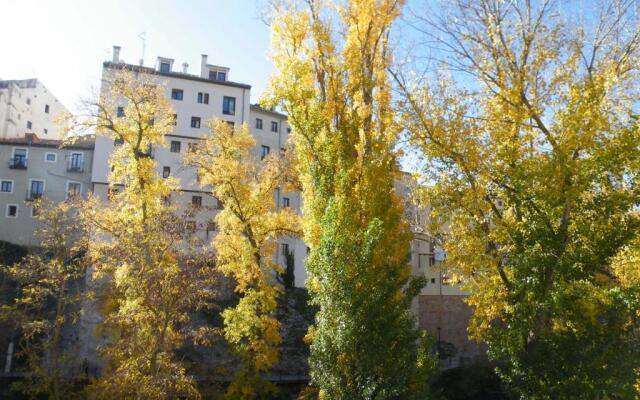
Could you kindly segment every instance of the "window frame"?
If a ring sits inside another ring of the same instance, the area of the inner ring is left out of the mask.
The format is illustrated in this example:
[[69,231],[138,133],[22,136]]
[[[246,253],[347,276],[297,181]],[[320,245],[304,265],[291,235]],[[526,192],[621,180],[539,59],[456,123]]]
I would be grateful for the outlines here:
[[[170,143],[170,152],[173,153],[177,153],[177,154],[181,153],[181,143],[183,142],[176,140],[171,140]],[[174,145],[177,145],[177,151],[175,151]]]
[[256,122],[255,127],[256,129],[263,130],[263,120],[260,118],[256,118]]
[[66,189],[65,191],[66,195],[66,199],[68,199],[70,198],[69,193],[69,188],[71,184],[78,184],[79,186],[79,191],[78,195],[81,196],[82,196],[82,182],[70,180],[67,180],[66,185]]
[[[13,194],[15,185],[15,183],[13,179],[0,179],[0,193],[5,194]],[[9,182],[11,190],[9,191],[2,191],[2,184],[5,182]]]
[[[261,160],[264,160],[270,153],[270,147],[266,145],[261,145]],[[265,148],[266,150],[266,155],[265,152]]]
[[271,121],[271,132],[277,133],[279,130],[279,123],[276,121]]
[[290,198],[288,197],[283,197],[282,200],[282,207],[285,208],[289,208],[290,206]]
[[47,114],[51,113],[50,112],[50,106],[49,104],[45,104],[45,111],[43,111]]
[[166,179],[170,177],[171,175],[171,167],[169,166],[163,166],[162,175],[163,179]]
[[[236,109],[236,97],[228,96],[223,96],[222,113],[225,115],[235,115]],[[233,104],[233,107],[230,107],[231,104]]]
[[[45,154],[44,161],[47,163],[56,163],[57,161],[57,153],[53,152],[45,152]],[[54,159],[52,160],[48,160],[48,157],[49,155],[53,155],[54,157]]]
[[[191,119],[191,128],[198,129],[202,128],[201,127],[201,119],[200,117],[192,116]],[[198,126],[195,126],[196,125]]]
[[[184,91],[183,89],[173,88],[171,90],[171,99],[174,100],[179,101],[183,101],[184,97]],[[175,98],[174,96],[175,93]]]
[[[198,208],[202,207],[202,196],[200,195],[192,195],[191,201],[191,205],[196,208]],[[198,201],[194,201],[197,199],[198,199]]]
[[32,189],[33,187],[33,182],[42,182],[42,191],[40,194],[43,198],[46,190],[46,181],[45,179],[41,179],[33,178],[34,179],[29,179],[29,183],[28,187],[29,193],[32,197],[33,195]]
[[[8,218],[18,218],[19,214],[19,204],[15,203],[7,203],[5,209],[5,217]],[[9,209],[11,206],[15,206],[15,211],[16,209],[15,215],[9,215]]]

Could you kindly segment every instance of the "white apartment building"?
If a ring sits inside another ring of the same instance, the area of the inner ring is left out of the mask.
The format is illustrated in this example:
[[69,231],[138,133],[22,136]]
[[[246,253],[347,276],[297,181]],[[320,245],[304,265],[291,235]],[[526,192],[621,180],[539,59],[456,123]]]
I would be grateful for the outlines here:
[[68,111],[49,90],[38,79],[37,78],[21,80],[0,80],[0,139],[21,137],[25,132],[36,133],[40,138],[57,140],[62,139],[64,133],[56,126],[55,119],[59,114]]
[[41,241],[33,234],[38,226],[37,210],[34,206],[34,199],[45,198],[56,203],[66,200],[69,196],[84,195],[91,189],[90,170],[93,160],[94,137],[90,136],[84,137],[72,145],[61,147],[62,140],[42,139],[30,132],[20,137],[0,138],[0,226],[0,240],[28,247],[37,247]]
[[[209,132],[206,121],[216,118],[238,125],[246,123],[257,140],[253,155],[257,163],[268,153],[282,151],[288,139],[289,129],[284,115],[249,104],[251,85],[230,81],[230,68],[209,64],[207,55],[202,55],[200,66],[196,75],[188,72],[188,64],[184,63],[180,71],[174,70],[175,59],[158,57],[154,68],[124,63],[120,58],[120,48],[114,45],[113,60],[103,63],[103,82],[108,81],[110,76],[122,69],[147,73],[164,88],[176,115],[176,127],[166,138],[167,147],[153,149],[153,156],[156,161],[159,175],[177,177],[181,183],[179,191],[171,195],[171,202],[180,206],[198,205],[202,210],[194,222],[199,237],[209,241],[215,234],[216,227],[211,221],[221,206],[208,188],[204,188],[197,182],[195,169],[183,166],[182,155],[188,149],[190,144],[200,142]],[[95,155],[91,178],[94,194],[107,198],[109,168],[108,164],[109,156],[117,144],[105,137],[97,136],[95,146]],[[307,251],[305,243],[295,238],[284,238],[278,244],[278,261],[284,263],[286,252],[293,253],[295,261],[295,286],[303,286],[306,279],[304,260]],[[280,207],[292,207],[300,211],[300,195],[296,193],[283,193],[277,192],[274,199]]]

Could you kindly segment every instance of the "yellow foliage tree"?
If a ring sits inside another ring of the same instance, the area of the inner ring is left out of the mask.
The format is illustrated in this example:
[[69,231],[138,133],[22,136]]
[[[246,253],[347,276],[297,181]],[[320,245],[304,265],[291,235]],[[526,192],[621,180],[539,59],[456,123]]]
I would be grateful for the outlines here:
[[[490,356],[505,363],[499,373],[523,398],[560,399],[620,397],[631,399],[634,370],[638,365],[638,306],[640,287],[629,285],[637,275],[634,256],[612,268],[611,259],[632,244],[640,226],[637,210],[638,188],[639,127],[637,117],[640,47],[640,26],[631,1],[599,2],[590,21],[574,18],[574,13],[585,11],[568,6],[562,10],[549,1],[459,0],[441,9],[431,9],[419,20],[420,31],[437,47],[433,50],[445,67],[417,82],[396,73],[396,80],[401,91],[409,139],[428,161],[424,172],[435,230],[446,225],[445,244],[448,269],[464,277],[474,312],[470,327],[472,336],[488,343]],[[464,78],[451,79],[452,70],[464,72]]]
[[3,266],[2,271],[19,284],[19,294],[13,304],[0,306],[0,319],[7,319],[18,327],[21,337],[18,355],[25,360],[28,371],[26,379],[15,384],[21,392],[34,397],[45,395],[54,400],[79,398],[78,384],[84,377],[79,373],[80,363],[73,353],[72,344],[64,341],[64,330],[79,329],[77,325],[81,301],[87,297],[81,285],[86,269],[86,263],[84,259],[84,248],[86,244],[86,231],[75,217],[74,202],[70,200],[56,204],[41,198],[32,205],[37,211],[38,226],[35,233],[40,242],[40,248],[13,266]]
[[211,293],[208,278],[214,276],[209,264],[201,261],[191,243],[185,220],[167,200],[177,186],[175,179],[159,177],[152,149],[165,145],[165,137],[174,127],[173,111],[163,88],[148,75],[123,70],[103,79],[103,93],[98,101],[87,104],[87,114],[69,119],[70,127],[81,129],[93,128],[98,135],[114,140],[116,146],[110,158],[109,193],[101,198],[95,196],[90,198],[80,214],[81,221],[92,230],[87,252],[96,278],[107,278],[106,287],[99,292],[104,300],[104,331],[109,334],[109,341],[101,350],[108,363],[99,379],[91,384],[89,392],[93,398],[134,398],[138,399],[199,398],[193,378],[187,375],[184,367],[175,358],[174,351],[184,342],[187,330],[188,312],[197,309]]
[[275,279],[277,273],[282,271],[282,266],[275,262],[276,240],[280,237],[299,234],[298,217],[291,208],[278,208],[275,203],[275,191],[279,188],[286,190],[292,182],[291,169],[286,166],[286,157],[270,156],[261,162],[250,153],[256,143],[246,124],[236,129],[220,119],[210,123],[211,134],[185,157],[186,163],[197,168],[200,184],[212,186],[214,194],[225,206],[214,218],[219,231],[213,240],[217,268],[236,282],[236,291],[240,296],[239,303],[234,307],[223,311],[224,335],[233,350],[241,357],[242,365],[227,392],[227,397],[231,399],[253,399],[274,391],[274,387],[261,379],[259,374],[269,370],[278,361],[278,347],[281,341],[280,325],[274,314],[280,289]]
[[273,34],[273,57],[278,73],[272,80],[266,103],[281,106],[289,118],[303,193],[304,238],[310,248],[307,264],[312,302],[320,308],[308,337],[311,341],[311,378],[323,399],[385,398],[424,398],[429,368],[432,364],[425,352],[417,351],[418,335],[408,306],[425,281],[411,279],[407,256],[411,234],[404,217],[402,204],[394,190],[394,180],[398,172],[395,146],[402,127],[397,122],[387,72],[392,60],[389,38],[390,28],[400,13],[403,0],[356,0],[336,2],[310,0],[305,2],[283,2],[275,6],[272,24]]

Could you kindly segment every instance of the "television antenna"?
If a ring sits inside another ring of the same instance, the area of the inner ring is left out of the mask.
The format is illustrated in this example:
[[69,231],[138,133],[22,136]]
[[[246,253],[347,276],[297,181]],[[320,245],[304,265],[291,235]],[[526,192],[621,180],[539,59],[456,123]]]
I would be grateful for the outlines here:
[[139,61],[139,65],[142,66],[144,65],[144,59],[146,47],[146,32],[142,32],[137,36],[140,38],[142,45],[142,55]]

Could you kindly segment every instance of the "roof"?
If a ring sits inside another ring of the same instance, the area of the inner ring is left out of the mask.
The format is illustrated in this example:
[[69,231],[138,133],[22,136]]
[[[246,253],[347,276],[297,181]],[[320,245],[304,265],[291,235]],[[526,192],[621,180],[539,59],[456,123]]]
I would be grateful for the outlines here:
[[[46,139],[41,139],[34,133],[25,133],[24,137],[0,138],[0,145],[22,145],[36,147],[48,147],[57,148],[61,146],[64,140]],[[63,146],[66,149],[82,149],[93,150],[95,146],[95,135],[86,135],[78,138],[74,143]]]
[[190,74],[175,72],[160,72],[153,68],[130,64],[122,63],[115,63],[107,61],[103,63],[103,68],[120,69],[125,69],[136,72],[142,72],[154,75],[157,75],[200,82],[247,89],[251,89],[251,86],[247,84],[230,81],[213,80]]
[[17,80],[0,80],[0,88],[5,88],[9,87],[9,85],[13,84],[21,88],[35,88],[38,82],[37,78],[29,78],[31,79]]
[[259,104],[253,104],[249,106],[251,110],[269,114],[282,118],[287,119],[288,117],[287,115],[279,112],[261,107]]

